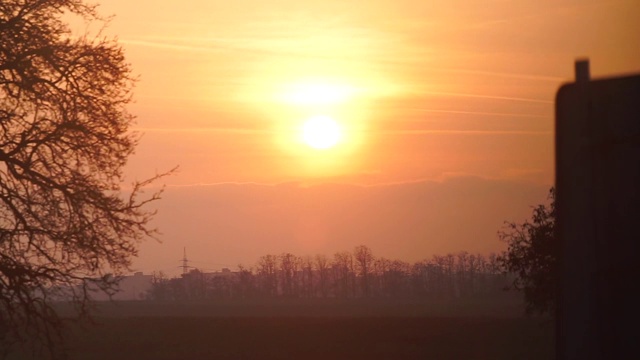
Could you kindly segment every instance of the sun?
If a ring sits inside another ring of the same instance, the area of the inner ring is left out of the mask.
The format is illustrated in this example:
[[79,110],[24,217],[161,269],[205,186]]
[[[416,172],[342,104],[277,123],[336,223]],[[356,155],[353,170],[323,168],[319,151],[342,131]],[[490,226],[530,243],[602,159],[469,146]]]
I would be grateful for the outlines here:
[[315,149],[319,149],[319,150],[331,148],[338,144],[342,136],[342,132],[340,127],[337,122],[328,116],[322,115],[318,115],[310,118],[305,121],[302,127],[302,138],[305,144]]

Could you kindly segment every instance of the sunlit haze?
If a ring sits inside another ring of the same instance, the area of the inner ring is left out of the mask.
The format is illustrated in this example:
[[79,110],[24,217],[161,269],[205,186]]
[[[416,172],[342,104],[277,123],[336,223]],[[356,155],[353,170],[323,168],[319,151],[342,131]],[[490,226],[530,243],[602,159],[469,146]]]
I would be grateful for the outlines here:
[[559,85],[572,80],[574,59],[588,56],[593,78],[640,71],[640,1],[526,1],[488,0],[425,1],[391,0],[364,2],[337,0],[309,1],[133,1],[115,0],[102,3],[100,13],[116,15],[105,33],[117,36],[138,79],[130,112],[138,116],[135,130],[144,135],[126,170],[130,179],[144,179],[179,165],[179,173],[163,180],[167,187],[156,218],[160,242],[146,241],[132,267],[137,270],[176,273],[184,247],[192,264],[208,270],[254,264],[260,255],[289,252],[301,255],[332,254],[364,243],[377,255],[410,261],[461,250],[484,253],[505,249],[495,235],[505,220],[521,221],[528,217],[532,206],[544,202],[554,179],[554,97]]

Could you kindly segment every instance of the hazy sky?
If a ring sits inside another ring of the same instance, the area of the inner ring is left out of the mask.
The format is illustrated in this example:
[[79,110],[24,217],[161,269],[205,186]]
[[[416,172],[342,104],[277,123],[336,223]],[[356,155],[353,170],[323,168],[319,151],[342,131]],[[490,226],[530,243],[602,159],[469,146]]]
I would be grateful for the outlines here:
[[[126,171],[131,178],[142,179],[179,165],[181,171],[166,180],[166,197],[158,206],[162,244],[153,241],[143,244],[135,269],[176,273],[184,246],[194,266],[211,269],[242,264],[253,265],[259,255],[288,251],[301,255],[349,250],[359,244],[369,245],[377,255],[413,260],[463,250],[486,252],[503,249],[495,234],[504,220],[522,221],[530,215],[530,206],[543,202],[553,181],[553,117],[555,93],[561,83],[573,80],[573,61],[580,57],[589,57],[593,77],[640,72],[640,1],[446,0],[323,1],[195,0],[188,1],[110,0],[101,5],[101,14],[115,14],[107,33],[118,37],[139,80],[130,110],[138,116],[136,128],[145,134]],[[341,141],[332,149],[314,150],[301,141],[300,129],[306,118],[321,114],[335,119],[342,131]]]

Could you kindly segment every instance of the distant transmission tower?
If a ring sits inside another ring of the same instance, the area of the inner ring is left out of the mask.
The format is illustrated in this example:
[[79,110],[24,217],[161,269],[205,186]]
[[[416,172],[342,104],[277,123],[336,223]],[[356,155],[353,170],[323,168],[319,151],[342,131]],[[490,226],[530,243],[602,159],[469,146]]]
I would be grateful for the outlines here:
[[184,247],[183,250],[183,254],[182,265],[179,267],[181,267],[183,271],[183,275],[186,274],[187,274],[189,266],[188,265],[188,260],[186,254],[186,247]]

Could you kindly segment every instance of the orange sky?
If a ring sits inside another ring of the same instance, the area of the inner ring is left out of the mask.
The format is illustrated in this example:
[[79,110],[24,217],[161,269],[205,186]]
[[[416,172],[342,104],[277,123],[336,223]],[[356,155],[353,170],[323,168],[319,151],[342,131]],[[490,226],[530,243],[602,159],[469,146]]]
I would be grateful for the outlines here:
[[[542,202],[553,179],[553,101],[559,85],[572,79],[574,59],[589,56],[593,77],[640,72],[640,2],[634,1],[447,0],[321,1],[191,1],[111,0],[102,4],[100,13],[116,15],[106,33],[117,36],[139,78],[131,111],[138,116],[136,128],[145,134],[126,172],[139,180],[179,164],[179,174],[165,180],[168,186],[165,201],[158,205],[162,244],[147,242],[133,266],[144,271],[159,269],[175,274],[184,245],[192,259],[211,269],[242,263],[252,265],[259,255],[289,251],[302,255],[350,250],[357,244],[370,244],[375,254],[414,260],[449,251],[499,251],[503,246],[495,235],[503,220],[525,220],[532,205]],[[331,115],[344,128],[343,142],[331,150],[313,150],[300,143],[297,132],[304,119],[317,114]],[[310,86],[324,86],[341,95],[327,101],[296,101],[294,96]]]

